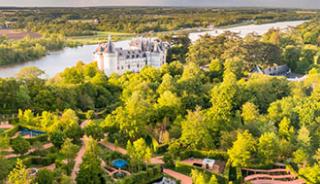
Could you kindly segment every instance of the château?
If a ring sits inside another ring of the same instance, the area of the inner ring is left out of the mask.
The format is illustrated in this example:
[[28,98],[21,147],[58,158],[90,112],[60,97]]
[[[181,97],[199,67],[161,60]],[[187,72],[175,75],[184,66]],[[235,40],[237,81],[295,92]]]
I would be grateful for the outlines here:
[[158,39],[144,38],[137,38],[132,40],[129,44],[129,49],[120,48],[122,47],[117,48],[112,42],[111,36],[109,36],[109,41],[105,44],[100,44],[96,50],[94,54],[100,70],[104,71],[106,75],[110,76],[113,72],[120,75],[128,71],[138,72],[146,66],[152,66],[158,68],[166,63],[166,58],[167,54],[168,44]]

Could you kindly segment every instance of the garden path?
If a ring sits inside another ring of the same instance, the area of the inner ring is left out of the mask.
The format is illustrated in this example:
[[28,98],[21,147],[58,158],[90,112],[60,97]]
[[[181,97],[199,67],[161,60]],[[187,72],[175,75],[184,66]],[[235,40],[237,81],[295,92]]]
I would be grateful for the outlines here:
[[192,178],[183,174],[177,172],[170,169],[164,169],[163,172],[164,173],[182,182],[180,183],[182,184],[192,184]]
[[[22,155],[12,153],[12,154],[5,155],[4,158],[8,159],[15,158],[20,156]],[[43,149],[48,149],[54,146],[53,145],[52,143],[48,143],[43,145],[42,146]],[[25,155],[31,154],[32,153],[36,151],[38,149],[34,148],[31,148]]]
[[[85,135],[81,138],[82,142],[82,145],[76,156],[75,161],[74,167],[72,171],[71,176],[72,180],[75,181],[78,173],[80,169],[80,166],[82,162],[82,159],[85,153],[85,148],[86,140],[89,138]],[[84,120],[80,125],[81,128],[83,129],[89,121],[90,120]]]

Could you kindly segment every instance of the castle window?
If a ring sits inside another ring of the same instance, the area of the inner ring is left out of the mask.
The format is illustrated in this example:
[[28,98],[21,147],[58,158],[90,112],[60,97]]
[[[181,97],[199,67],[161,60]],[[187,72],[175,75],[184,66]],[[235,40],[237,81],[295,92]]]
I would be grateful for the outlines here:
[[128,69],[130,69],[130,63],[128,66]]
[[139,64],[137,64],[138,69],[139,68]]
[[130,56],[128,55],[127,54],[126,59],[129,59]]
[[123,70],[123,66],[121,66],[121,70]]

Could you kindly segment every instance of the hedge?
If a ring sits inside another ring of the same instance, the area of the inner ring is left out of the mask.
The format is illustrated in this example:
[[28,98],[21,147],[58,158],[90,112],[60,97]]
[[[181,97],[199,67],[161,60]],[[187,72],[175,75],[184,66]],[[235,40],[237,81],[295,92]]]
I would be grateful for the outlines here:
[[30,166],[35,165],[47,166],[54,163],[55,161],[55,159],[51,157],[47,157],[35,156],[28,156],[27,158],[23,159],[23,163],[28,167],[32,167]]
[[176,162],[176,167],[173,169],[176,171],[190,176],[191,175],[191,171],[194,170],[199,170],[203,172],[207,175],[211,177],[213,175],[215,175],[217,178],[219,183],[226,183],[226,178],[225,178],[222,176],[218,174],[207,171],[207,170],[200,167],[198,167],[186,164],[180,162]]
[[219,150],[202,151],[198,150],[193,150],[191,151],[185,151],[180,153],[181,159],[186,159],[191,157],[200,158],[212,158],[222,160],[228,160],[228,156],[227,152]]
[[224,177],[228,180],[226,181],[230,181],[230,174],[231,164],[232,164],[231,160],[228,160],[225,166],[224,171]]
[[167,152],[169,145],[170,144],[162,144],[158,146],[157,147],[156,154],[163,154]]
[[128,176],[123,179],[116,182],[118,184],[138,184],[136,183],[143,184],[147,184],[162,177],[162,174],[160,166],[149,166],[145,171],[141,171],[137,173],[131,174],[133,175]]
[[11,137],[15,135],[17,131],[18,132],[20,128],[20,126],[18,125],[14,125],[14,127],[8,130],[5,130],[3,133],[7,135],[9,137]]
[[47,142],[48,140],[48,134],[43,134],[41,135],[27,139],[26,140],[31,144],[35,143],[36,142]]

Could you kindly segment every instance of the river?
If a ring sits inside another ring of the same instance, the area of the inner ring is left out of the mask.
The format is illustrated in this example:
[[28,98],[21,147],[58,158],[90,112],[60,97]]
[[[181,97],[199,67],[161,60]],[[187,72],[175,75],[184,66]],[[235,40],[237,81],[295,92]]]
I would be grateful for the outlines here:
[[[93,53],[97,45],[84,45],[84,46],[73,48],[65,48],[60,51],[52,52],[47,55],[46,56],[34,61],[32,61],[10,65],[0,67],[0,77],[14,77],[19,70],[24,67],[29,66],[35,66],[42,70],[46,73],[49,78],[60,72],[64,70],[65,68],[74,66],[79,60],[85,63],[89,63],[94,60]],[[216,29],[211,31],[192,33],[191,32],[189,36],[192,41],[194,41],[200,37],[200,35],[208,34],[213,35],[221,34],[225,31],[231,31],[236,32],[243,36],[249,33],[255,32],[258,34],[262,34],[268,31],[270,28],[275,27],[282,29],[286,28],[290,26],[297,26],[305,21],[289,21],[287,22],[282,22],[274,23],[259,25],[249,25],[223,29]],[[116,47],[120,47],[127,48],[129,40],[114,42]]]

